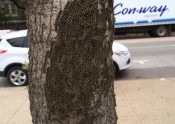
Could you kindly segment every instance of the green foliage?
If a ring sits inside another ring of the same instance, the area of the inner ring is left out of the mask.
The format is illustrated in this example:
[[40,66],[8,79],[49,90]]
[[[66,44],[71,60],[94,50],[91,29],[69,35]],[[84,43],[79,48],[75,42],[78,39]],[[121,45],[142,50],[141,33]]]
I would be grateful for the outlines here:
[[29,89],[29,85],[27,85],[27,87],[26,85],[24,89],[26,90],[27,89],[28,90]]
[[[27,72],[29,68],[29,64],[26,62],[25,62],[22,67],[22,69],[27,70]],[[24,89],[29,89],[29,85],[28,85],[24,87],[26,88]]]
[[22,67],[22,69],[27,70],[29,69],[29,64],[26,62],[25,62]]

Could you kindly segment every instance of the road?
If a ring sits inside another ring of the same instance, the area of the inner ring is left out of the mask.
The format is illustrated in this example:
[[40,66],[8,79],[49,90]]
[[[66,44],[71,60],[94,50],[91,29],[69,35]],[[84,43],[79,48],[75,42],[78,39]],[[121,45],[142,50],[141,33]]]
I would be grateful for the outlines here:
[[132,66],[127,70],[121,73],[119,79],[118,77],[119,80],[132,79],[150,79],[159,78],[163,80],[165,79],[163,78],[175,77],[175,37],[168,37],[164,38],[150,38],[132,39],[128,39],[116,40],[121,43],[122,43],[128,47],[131,53],[132,57]]
[[9,87],[10,86],[11,87],[8,83],[6,79],[7,78],[4,78],[0,77],[0,87]]

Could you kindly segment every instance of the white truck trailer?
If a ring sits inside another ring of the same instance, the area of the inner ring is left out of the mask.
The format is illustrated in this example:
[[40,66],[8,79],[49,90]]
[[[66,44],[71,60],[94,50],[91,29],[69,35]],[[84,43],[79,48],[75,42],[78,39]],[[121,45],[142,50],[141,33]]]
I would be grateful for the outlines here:
[[171,35],[171,31],[175,31],[175,5],[174,0],[154,0],[156,1],[150,0],[114,0],[114,7],[115,27],[115,33],[117,34],[136,33],[146,32],[151,36],[156,36],[161,37]]

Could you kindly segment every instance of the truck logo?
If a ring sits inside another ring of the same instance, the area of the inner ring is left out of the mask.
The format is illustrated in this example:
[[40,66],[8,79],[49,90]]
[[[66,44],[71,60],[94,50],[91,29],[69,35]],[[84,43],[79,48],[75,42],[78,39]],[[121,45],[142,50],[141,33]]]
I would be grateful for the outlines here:
[[140,13],[138,14],[147,13],[160,13],[159,17],[160,16],[161,17],[165,12],[165,11],[169,10],[168,9],[167,5],[162,6],[162,5],[158,7],[158,6],[141,7],[139,8],[128,8],[126,7],[124,8],[122,3],[120,3],[114,6],[114,13],[115,11],[114,15],[116,15],[123,14],[121,15],[131,14]]

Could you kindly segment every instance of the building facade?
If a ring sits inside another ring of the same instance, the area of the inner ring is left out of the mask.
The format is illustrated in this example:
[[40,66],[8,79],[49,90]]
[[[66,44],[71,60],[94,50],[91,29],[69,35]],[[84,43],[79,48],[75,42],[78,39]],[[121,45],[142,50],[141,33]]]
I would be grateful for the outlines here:
[[25,29],[26,27],[26,22],[24,10],[22,10],[16,7],[16,6],[12,1],[8,0],[0,0],[0,29],[16,29],[14,30]]

